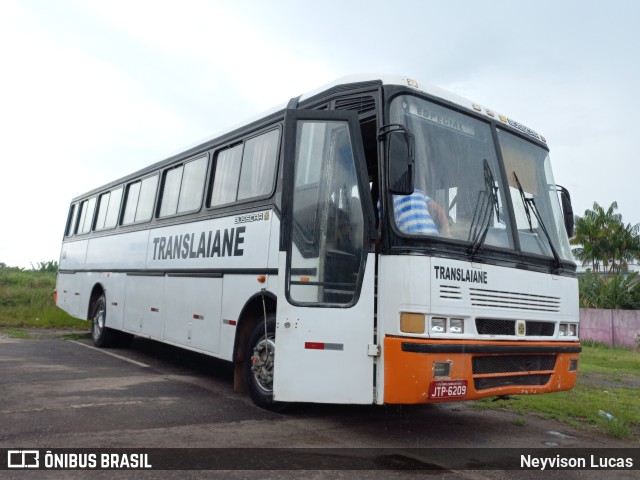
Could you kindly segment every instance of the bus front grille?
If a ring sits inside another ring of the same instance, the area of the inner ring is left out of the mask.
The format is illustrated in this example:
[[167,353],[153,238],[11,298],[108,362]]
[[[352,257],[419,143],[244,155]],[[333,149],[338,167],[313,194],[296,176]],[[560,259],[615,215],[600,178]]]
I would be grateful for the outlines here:
[[474,378],[474,386],[476,391],[486,390],[486,389],[509,386],[542,386],[547,384],[550,380],[551,374],[535,374],[531,375],[520,375],[496,377],[480,378]]
[[[476,324],[477,333],[481,335],[502,335],[515,336],[516,332],[516,320],[504,320],[477,318],[475,322]],[[555,331],[555,323],[551,322],[531,321],[526,321],[526,325],[525,336],[553,336]]]
[[548,382],[555,367],[557,356],[549,353],[549,355],[491,355],[473,356],[472,361],[472,370],[474,385],[477,391],[506,386],[537,386],[544,385]]
[[472,370],[474,375],[504,373],[515,372],[549,371],[554,369],[556,361],[556,355],[495,355],[493,356],[477,356],[472,358]]

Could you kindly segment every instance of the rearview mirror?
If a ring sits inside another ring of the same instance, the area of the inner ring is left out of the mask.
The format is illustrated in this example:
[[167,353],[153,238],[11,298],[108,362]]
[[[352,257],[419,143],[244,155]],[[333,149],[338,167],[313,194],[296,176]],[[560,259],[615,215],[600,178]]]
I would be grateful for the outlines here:
[[409,195],[413,193],[414,189],[414,169],[413,146],[413,136],[403,129],[388,131],[387,140],[388,182],[389,190],[392,194],[403,195]]
[[557,185],[558,190],[560,193],[560,197],[562,208],[564,220],[565,228],[567,232],[569,238],[573,237],[574,233],[574,215],[570,195],[567,189],[561,186]]

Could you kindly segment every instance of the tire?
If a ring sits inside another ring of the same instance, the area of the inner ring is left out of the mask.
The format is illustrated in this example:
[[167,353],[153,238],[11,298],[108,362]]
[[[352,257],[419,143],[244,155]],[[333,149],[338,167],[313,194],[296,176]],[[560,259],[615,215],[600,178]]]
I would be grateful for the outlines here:
[[245,354],[244,363],[244,369],[245,381],[249,395],[256,406],[272,411],[280,412],[287,408],[287,403],[273,401],[273,380],[275,352],[275,314],[268,314],[267,319],[267,337],[265,342],[265,326],[264,321],[259,321],[250,335]]
[[104,293],[96,300],[93,309],[91,319],[92,323],[91,328],[91,333],[94,346],[101,348],[105,348],[113,345],[117,339],[117,332],[107,327],[106,326],[106,319],[107,315],[106,300]]

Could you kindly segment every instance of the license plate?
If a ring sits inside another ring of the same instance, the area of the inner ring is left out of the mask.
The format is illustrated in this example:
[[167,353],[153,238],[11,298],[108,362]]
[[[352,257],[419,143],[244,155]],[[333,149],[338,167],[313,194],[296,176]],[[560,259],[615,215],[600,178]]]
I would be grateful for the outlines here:
[[461,398],[466,396],[467,392],[467,380],[451,380],[447,381],[434,381],[430,383],[429,398],[434,399],[438,399]]

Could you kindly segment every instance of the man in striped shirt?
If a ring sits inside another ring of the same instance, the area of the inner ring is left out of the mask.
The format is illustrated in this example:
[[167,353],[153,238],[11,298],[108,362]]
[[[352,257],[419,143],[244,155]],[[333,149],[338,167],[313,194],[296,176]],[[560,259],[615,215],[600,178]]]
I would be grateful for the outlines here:
[[411,195],[393,195],[394,213],[397,225],[400,230],[405,233],[416,235],[450,236],[449,227],[447,217],[443,208],[421,190],[415,189]]

